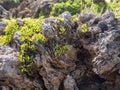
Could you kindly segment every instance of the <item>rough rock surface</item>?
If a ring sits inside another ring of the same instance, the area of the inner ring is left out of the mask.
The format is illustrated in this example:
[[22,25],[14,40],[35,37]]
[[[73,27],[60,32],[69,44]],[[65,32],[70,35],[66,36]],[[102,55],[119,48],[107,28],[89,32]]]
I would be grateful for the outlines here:
[[51,9],[51,8],[53,5],[54,4],[60,2],[67,1],[65,0],[20,0],[20,3],[10,3],[9,0],[7,1],[3,1],[5,2],[1,4],[2,6],[11,12],[13,17],[21,17],[22,18],[27,17],[31,17],[36,18],[34,17],[39,17],[40,12],[43,13],[47,18],[49,16]]
[[5,8],[0,5],[0,20],[2,18],[9,19],[11,17],[11,13],[5,9]]
[[30,81],[30,80],[22,76],[19,68],[20,64],[18,59],[19,55],[19,52],[18,52],[10,47],[8,46],[1,46],[0,49],[0,89],[3,90],[20,90],[24,89],[31,90],[33,88],[36,90],[42,90],[40,85],[34,81]]
[[[17,47],[9,46],[1,46],[0,49],[0,85],[2,89],[7,88],[12,88],[16,90],[18,89],[22,90],[23,88],[26,90],[120,90],[120,28],[118,24],[118,18],[117,20],[112,12],[108,12],[104,13],[101,17],[96,16],[92,13],[88,13],[83,15],[78,15],[79,19],[78,22],[74,22],[69,12],[64,12],[59,18],[50,18],[45,19],[45,20],[42,25],[42,30],[45,37],[49,38],[49,41],[45,44],[44,45],[34,42],[33,43],[37,49],[36,53],[33,59],[33,76],[29,77],[23,77],[23,76],[20,71],[19,67],[19,63],[18,58],[19,54],[18,51],[20,50],[15,48]],[[55,56],[54,54],[56,45],[64,45],[66,44],[70,46],[70,50],[66,52],[59,56]],[[15,42],[19,47],[20,45],[20,33],[16,32],[13,38],[13,43]],[[80,25],[84,24],[82,23],[87,24],[88,30],[87,32],[82,32],[82,26]],[[60,31],[60,26],[64,26],[65,30],[65,34],[64,35],[57,32]],[[60,18],[64,19],[60,22],[59,19]],[[19,20],[18,24],[21,22]],[[54,28],[56,30],[53,30],[53,26]]]

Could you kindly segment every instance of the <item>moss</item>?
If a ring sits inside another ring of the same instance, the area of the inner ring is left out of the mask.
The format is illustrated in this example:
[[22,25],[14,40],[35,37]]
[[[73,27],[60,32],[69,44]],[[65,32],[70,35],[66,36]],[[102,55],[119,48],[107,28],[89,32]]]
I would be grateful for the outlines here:
[[58,57],[65,53],[66,52],[70,51],[71,49],[72,48],[68,45],[64,45],[62,46],[56,45],[55,48],[55,56]]
[[65,34],[65,30],[66,30],[64,26],[60,26],[60,34],[66,35]]
[[68,11],[73,15],[77,13],[80,13],[80,4],[77,3],[80,3],[81,0],[74,0],[72,3],[71,0],[66,0],[68,1],[54,4],[50,13],[50,15],[54,16],[58,16],[59,15],[65,11]]
[[33,57],[31,53],[35,53],[34,52],[36,49],[34,45],[32,43],[34,42],[32,41],[37,42],[40,44],[44,44],[47,40],[42,33],[41,20],[37,19],[25,18],[24,20],[23,18],[24,24],[24,25],[20,27],[19,26],[16,21],[16,20],[13,19],[9,20],[4,20],[7,24],[6,28],[5,29],[5,35],[1,35],[0,38],[2,45],[7,45],[13,40],[13,36],[15,32],[20,31],[20,33],[21,37],[20,35],[21,43],[20,52],[21,54],[19,59],[21,63],[21,67],[20,67],[23,74],[26,75],[31,75],[32,73],[32,63],[33,65],[32,57]]
[[33,50],[36,50],[35,46],[32,45],[32,43],[33,41],[38,42],[41,44],[44,44],[46,42],[46,38],[43,36],[42,32],[41,23],[39,19],[34,19],[26,18],[28,19],[24,19],[24,23],[23,28],[22,26],[20,33],[21,31],[21,39],[22,43],[21,48],[21,52],[20,61],[22,65],[21,67],[21,71],[25,74],[31,75],[32,73],[32,69],[31,71],[32,67],[32,62],[33,64],[32,60],[32,56],[29,54],[27,53],[31,53],[35,51]]
[[72,19],[74,23],[77,22],[78,22],[78,18],[74,16],[72,16]]
[[4,31],[5,33],[5,35],[0,37],[2,37],[0,40],[1,44],[4,45],[8,44],[12,41],[14,33],[19,30],[19,27],[17,23],[16,24],[16,20],[12,19],[10,21],[6,21],[7,25]]
[[84,33],[88,32],[88,28],[86,24],[82,24],[82,32]]

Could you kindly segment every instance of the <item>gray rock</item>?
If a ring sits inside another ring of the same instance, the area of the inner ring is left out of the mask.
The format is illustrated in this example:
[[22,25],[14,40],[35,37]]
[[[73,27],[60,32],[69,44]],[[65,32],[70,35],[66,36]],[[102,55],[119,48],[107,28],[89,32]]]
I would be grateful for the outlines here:
[[5,29],[6,25],[4,22],[0,22],[0,34],[3,34]]
[[0,18],[4,18],[9,19],[11,17],[11,13],[5,9],[0,5]]
[[83,23],[85,23],[89,21],[89,20],[94,18],[96,16],[92,13],[84,13],[86,14],[82,14],[79,18],[79,22],[80,21]]
[[108,27],[106,22],[104,21],[100,21],[98,24],[98,26],[102,31],[103,32],[108,30]]
[[[36,83],[31,81],[28,79],[24,77],[23,79],[23,77],[19,68],[20,68],[20,63],[18,59],[19,57],[19,52],[16,51],[8,46],[1,46],[0,49],[0,85],[2,89],[3,90],[7,90],[11,89],[10,88],[14,90],[21,89],[21,90],[24,89],[28,90],[34,88],[37,90],[37,89],[41,90],[41,89],[40,85],[36,86],[39,88],[34,87],[34,84],[38,85]],[[9,89],[7,89],[8,87]]]
[[120,49],[119,44],[120,46],[120,32],[119,30],[115,30],[113,31],[107,32],[107,34],[99,40],[99,53],[93,60],[94,65],[95,65],[94,71],[99,74],[102,74],[106,72],[110,72],[115,66],[116,65],[120,63],[120,59],[119,55]]
[[44,23],[42,24],[42,28],[43,34],[47,37],[53,37],[54,35],[54,31],[53,33],[52,26],[51,27],[50,23]]
[[71,77],[73,76],[67,75],[66,79],[64,81],[64,90],[79,90],[74,79]]
[[59,16],[64,19],[64,22],[67,27],[71,27],[73,24],[72,18],[70,13],[67,11],[63,13]]
[[24,22],[22,20],[18,19],[16,21],[19,26],[23,26]]
[[109,27],[115,27],[116,24],[117,26],[117,18],[116,20],[115,16],[113,12],[106,12],[102,15],[103,21],[104,19],[107,23]]
[[20,49],[21,43],[21,36],[20,38],[21,35],[19,31],[15,32],[15,33],[13,37],[14,44],[13,42],[12,45],[12,46],[18,50]]

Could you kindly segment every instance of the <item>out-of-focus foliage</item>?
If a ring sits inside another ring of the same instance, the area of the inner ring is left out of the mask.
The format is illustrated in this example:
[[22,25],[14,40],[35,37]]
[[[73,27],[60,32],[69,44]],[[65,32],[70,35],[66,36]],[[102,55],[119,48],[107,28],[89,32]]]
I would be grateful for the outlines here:
[[75,13],[80,13],[80,9],[82,8],[81,4],[82,5],[81,1],[82,2],[81,0],[75,0],[73,1],[69,0],[65,1],[67,2],[63,2],[54,4],[54,7],[53,5],[52,10],[50,14],[54,16],[58,16],[59,15],[65,11],[69,11],[73,16]]
[[57,3],[53,5],[52,9],[50,14],[53,16],[57,16],[64,12],[64,11],[68,11],[72,14],[70,15],[76,15],[74,14],[80,13],[93,12],[93,13],[101,15],[102,14],[106,11],[108,10],[111,11],[115,11],[117,7],[120,7],[120,1],[107,3],[103,2],[95,3],[92,2],[92,0],[68,0],[65,2]]

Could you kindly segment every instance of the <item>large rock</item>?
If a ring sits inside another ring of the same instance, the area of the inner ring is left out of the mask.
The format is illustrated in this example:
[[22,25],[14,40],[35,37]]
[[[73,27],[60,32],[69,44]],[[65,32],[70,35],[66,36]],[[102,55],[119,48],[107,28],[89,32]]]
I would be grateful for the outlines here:
[[[1,90],[11,90],[9,89],[16,90],[18,89],[23,90],[21,89],[29,90],[33,88],[37,90],[38,89],[41,90],[42,90],[40,85],[39,85],[35,82],[34,81],[30,81],[30,80],[22,76],[20,69],[20,64],[18,59],[19,57],[19,52],[16,51],[8,46],[1,46],[0,49],[0,86]],[[34,87],[34,84],[37,85],[37,88],[36,87],[35,85]]]
[[0,35],[3,34],[5,29],[6,25],[4,22],[0,22]]
[[5,8],[0,5],[0,18],[10,19],[9,18],[11,17],[11,13],[5,9]]
[[34,18],[39,17],[40,14],[44,14],[47,18],[49,16],[51,9],[53,5],[54,4],[60,2],[65,1],[67,0],[24,0],[19,4],[21,5],[17,5],[17,6],[10,9],[8,9],[12,12],[13,16],[18,17],[24,17],[22,18],[27,17],[33,17]]
[[[22,75],[19,68],[20,63],[19,62],[19,56],[20,46],[22,43],[20,38],[21,36],[19,31],[18,31],[14,34],[12,43],[8,46],[1,46],[0,49],[0,83],[1,87],[0,88],[5,89],[12,88],[16,90],[19,89],[32,90],[30,89],[39,90],[119,90],[120,88],[120,75],[119,77],[120,71],[120,27],[119,29],[117,20],[112,12],[108,12],[104,13],[101,17],[99,17],[91,13],[86,14],[82,15],[79,15],[79,19],[77,23],[73,22],[73,20],[69,12],[64,12],[63,14],[56,18],[46,18],[42,24],[42,31],[44,35],[48,40],[45,44],[41,44],[36,42],[32,42],[30,43],[36,47],[36,51],[32,52],[29,52],[33,59],[33,68],[32,66],[33,75],[28,77],[27,78]],[[70,50],[62,50],[62,52],[59,56],[55,55],[56,50],[56,46],[59,46],[58,50],[59,49],[61,48],[66,45],[67,46],[63,48],[69,47]],[[21,21],[17,21],[17,22],[21,28],[23,24],[25,23]],[[63,27],[64,33],[61,34],[61,27]],[[82,27],[83,23],[87,25],[87,27]],[[82,28],[83,29],[87,29],[87,32],[83,32]],[[16,45],[18,47],[12,47]]]

